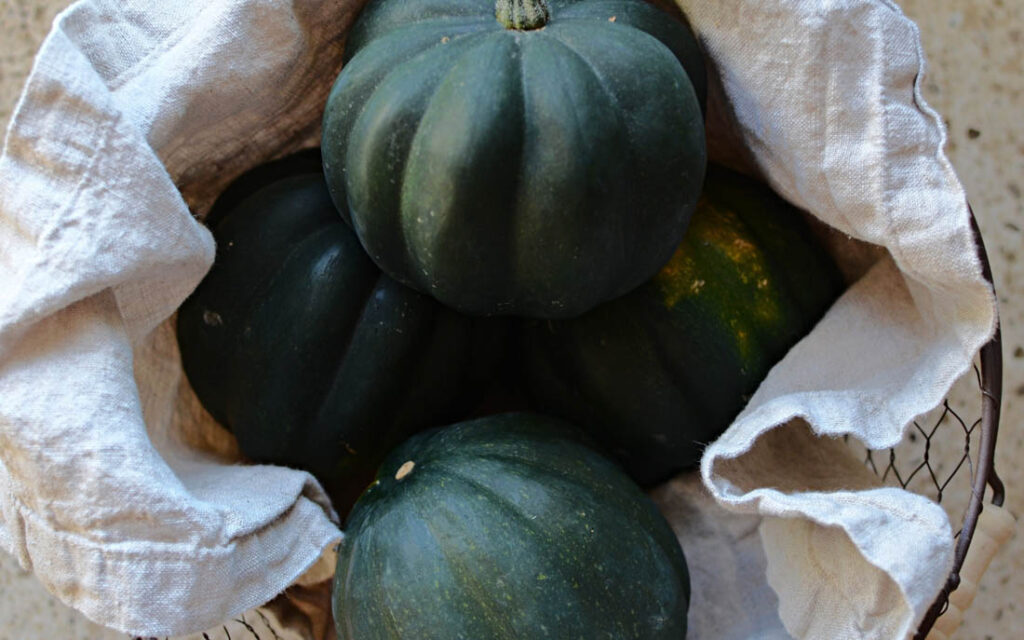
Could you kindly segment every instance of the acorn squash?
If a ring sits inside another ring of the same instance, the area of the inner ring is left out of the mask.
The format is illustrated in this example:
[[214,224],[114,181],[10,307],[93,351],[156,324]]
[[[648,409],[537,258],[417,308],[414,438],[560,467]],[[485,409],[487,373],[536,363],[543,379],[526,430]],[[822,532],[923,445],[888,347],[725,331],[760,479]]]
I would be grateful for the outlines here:
[[629,294],[572,320],[524,323],[522,368],[524,386],[538,407],[582,425],[620,459],[635,479],[645,486],[662,480],[675,472],[697,464],[704,446],[714,440],[733,420],[770,369],[819,320],[843,288],[835,263],[814,239],[800,213],[765,186],[727,170],[709,166],[707,182],[689,230],[672,258],[651,281]]
[[178,312],[177,331],[184,370],[199,399],[216,420],[236,434],[241,452],[254,461],[302,468],[313,473],[322,482],[342,514],[371,479],[385,452],[416,430],[458,419],[478,401],[483,387],[504,349],[505,332],[499,322],[464,317],[383,275],[366,256],[350,229],[342,222],[328,194],[319,165],[308,152],[246,174],[230,187],[212,210],[217,251],[214,267]]
[[707,166],[702,110],[706,74],[697,41],[686,23],[641,0],[460,0],[375,0],[366,6],[347,38],[344,66],[325,105],[322,144],[327,182],[337,205],[344,210],[371,258],[392,277],[457,309],[474,314],[569,318],[646,282],[667,260],[684,234]]
[[671,528],[652,503],[615,463],[586,447],[568,424],[534,414],[501,414],[418,434],[389,454],[376,479],[352,510],[340,549],[333,594],[333,610],[340,640],[475,640],[552,639],[679,640],[685,636],[690,587],[685,557]]

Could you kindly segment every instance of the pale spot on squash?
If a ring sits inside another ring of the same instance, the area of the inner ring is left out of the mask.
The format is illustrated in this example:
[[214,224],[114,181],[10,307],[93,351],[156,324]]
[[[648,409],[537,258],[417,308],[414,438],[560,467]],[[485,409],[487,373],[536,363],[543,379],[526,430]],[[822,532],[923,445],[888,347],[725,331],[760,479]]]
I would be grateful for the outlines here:
[[222,318],[219,313],[209,310],[204,310],[202,317],[204,323],[208,326],[221,326],[224,324]]
[[403,480],[407,476],[412,472],[415,467],[415,463],[410,460],[402,464],[397,471],[395,475],[395,479],[399,481]]

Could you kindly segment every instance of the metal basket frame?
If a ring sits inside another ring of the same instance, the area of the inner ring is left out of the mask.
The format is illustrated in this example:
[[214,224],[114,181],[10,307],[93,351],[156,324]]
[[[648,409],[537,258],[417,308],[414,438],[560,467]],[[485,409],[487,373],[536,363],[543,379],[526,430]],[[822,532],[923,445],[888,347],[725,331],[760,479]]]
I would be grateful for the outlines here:
[[[982,410],[980,444],[978,459],[971,482],[971,497],[963,518],[961,531],[956,540],[953,567],[942,589],[922,620],[913,640],[924,640],[938,619],[948,607],[950,594],[960,585],[960,572],[972,541],[979,517],[984,507],[986,486],[992,489],[992,505],[1002,506],[1005,496],[1004,486],[995,469],[994,458],[1000,418],[1003,375],[1001,332],[999,327],[997,310],[997,325],[994,335],[980,350],[980,384],[982,396]],[[989,258],[973,210],[969,208],[970,220],[978,257],[982,267],[984,277],[995,290]]]

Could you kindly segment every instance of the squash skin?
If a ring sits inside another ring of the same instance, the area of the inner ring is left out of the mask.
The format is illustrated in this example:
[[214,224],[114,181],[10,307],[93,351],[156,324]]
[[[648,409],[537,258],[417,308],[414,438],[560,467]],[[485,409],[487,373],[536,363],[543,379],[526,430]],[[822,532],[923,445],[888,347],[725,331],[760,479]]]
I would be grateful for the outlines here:
[[297,156],[269,173],[261,169],[239,180],[248,196],[236,189],[226,191],[228,211],[218,203],[212,211],[220,221],[213,232],[219,248],[213,269],[178,311],[177,331],[184,370],[200,401],[215,419],[235,434],[242,452],[253,461],[301,468],[312,472],[326,488],[338,513],[345,513],[368,482],[386,452],[412,432],[459,418],[477,402],[503,351],[506,332],[501,323],[463,317],[384,276],[366,256],[356,238],[338,216],[319,171],[310,172],[309,157]]
[[322,173],[322,156],[320,147],[301,150],[286,156],[253,167],[236,178],[220,194],[203,220],[204,224],[211,229],[216,229],[224,217],[231,212],[243,201],[257,191],[270,184],[287,178],[301,175]]
[[504,414],[462,423],[414,436],[388,456],[375,481],[355,506],[349,518],[335,576],[333,610],[340,640],[464,640],[553,639],[677,640],[685,637],[690,589],[685,557],[670,527],[651,502],[616,464],[584,445],[578,431],[557,420],[533,414]]
[[327,101],[322,142],[326,177],[336,203],[347,202],[354,229],[372,259],[390,276],[468,314],[570,317],[624,293],[650,278],[671,256],[693,211],[707,163],[702,110],[706,83],[699,48],[687,26],[641,0],[550,1],[551,19],[542,30],[510,31],[496,21],[494,2],[487,0],[392,0],[373,2],[364,9],[346,42],[346,62]]
[[799,212],[760,183],[721,168],[710,166],[705,190],[687,235],[671,261],[649,282],[627,295],[574,320],[523,323],[521,341],[523,384],[537,408],[580,424],[622,462],[633,478],[648,487],[698,463],[704,447],[725,431],[771,368],[817,322],[842,291],[842,280],[831,258],[816,244]]

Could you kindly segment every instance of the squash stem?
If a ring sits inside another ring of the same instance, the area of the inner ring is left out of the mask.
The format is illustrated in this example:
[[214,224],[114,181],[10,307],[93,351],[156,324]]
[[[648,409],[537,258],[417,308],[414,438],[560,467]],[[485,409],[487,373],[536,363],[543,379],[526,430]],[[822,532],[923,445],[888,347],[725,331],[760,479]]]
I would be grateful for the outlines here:
[[508,29],[524,31],[542,28],[546,25],[550,17],[549,9],[545,0],[495,0],[495,12],[497,20]]

